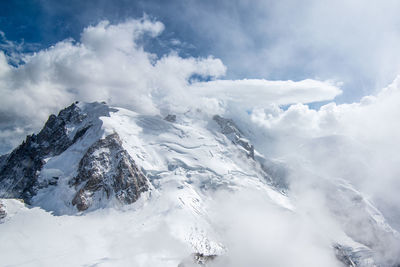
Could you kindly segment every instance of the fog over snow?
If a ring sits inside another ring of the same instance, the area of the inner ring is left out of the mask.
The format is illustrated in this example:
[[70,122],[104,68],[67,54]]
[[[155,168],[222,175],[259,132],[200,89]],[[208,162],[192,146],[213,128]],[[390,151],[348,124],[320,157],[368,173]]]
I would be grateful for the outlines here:
[[[232,119],[242,128],[247,129],[256,148],[266,156],[285,162],[290,170],[289,177],[294,198],[297,202],[300,216],[294,216],[291,212],[277,208],[257,192],[246,191],[233,196],[220,193],[215,196],[218,206],[212,208],[212,220],[218,222],[231,249],[227,257],[216,260],[215,266],[322,266],[340,266],[329,248],[331,237],[340,232],[338,226],[324,210],[325,197],[312,189],[323,180],[343,179],[367,195],[369,201],[377,206],[394,229],[400,232],[400,197],[398,193],[400,186],[400,123],[400,76],[375,94],[365,96],[356,103],[335,104],[335,97],[342,94],[342,82],[335,80],[305,79],[300,80],[226,79],[227,69],[222,60],[211,55],[206,57],[183,57],[176,50],[160,56],[151,53],[142,45],[143,38],[157,38],[165,29],[164,23],[145,16],[139,19],[131,19],[115,24],[105,21],[86,27],[82,32],[79,40],[66,39],[38,52],[15,55],[23,62],[11,65],[11,57],[0,51],[0,147],[3,155],[20,144],[27,134],[40,130],[49,115],[77,100],[85,102],[105,101],[110,105],[149,115],[179,114],[198,109],[209,115],[219,114]],[[190,252],[162,225],[153,224],[151,228],[132,239],[127,233],[133,232],[128,214],[102,210],[75,219],[53,216],[35,207],[23,212],[34,214],[36,219],[25,225],[22,216],[18,225],[9,225],[9,231],[2,231],[9,239],[15,238],[7,234],[20,228],[24,231],[37,233],[34,238],[42,239],[41,231],[58,232],[57,224],[62,224],[67,233],[76,229],[75,236],[60,234],[66,245],[70,245],[72,253],[76,250],[77,239],[89,244],[101,231],[100,250],[88,246],[86,259],[98,259],[105,250],[109,256],[103,262],[117,267],[134,262],[139,266],[156,266],[156,259],[146,259],[146,251],[153,250],[163,255],[166,246],[173,257],[182,258]],[[400,255],[397,244],[387,244],[388,258]],[[316,102],[328,103],[316,109],[307,105]],[[143,245],[135,251],[127,250],[138,242]],[[53,248],[59,255],[59,259],[63,259],[61,248]],[[149,239],[157,240],[159,247],[153,247]],[[108,234],[118,228],[117,236]],[[48,221],[48,225],[41,226],[42,219]],[[116,220],[111,220],[112,216],[120,218],[121,224]],[[138,219],[137,224],[146,223]],[[50,235],[43,238],[56,238]]]

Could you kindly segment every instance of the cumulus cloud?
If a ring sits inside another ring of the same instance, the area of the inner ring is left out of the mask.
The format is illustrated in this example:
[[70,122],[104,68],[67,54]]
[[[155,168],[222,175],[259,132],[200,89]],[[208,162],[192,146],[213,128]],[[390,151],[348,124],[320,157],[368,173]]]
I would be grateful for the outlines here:
[[[239,95],[247,95],[242,99],[250,102],[256,99],[255,94],[261,94],[264,101],[258,101],[259,104],[274,102],[282,104],[317,101],[331,99],[340,92],[334,85],[311,80],[296,82],[273,82],[261,80],[247,80],[223,81],[215,80],[226,74],[226,67],[222,61],[211,56],[203,58],[183,57],[174,52],[158,57],[154,54],[147,52],[141,44],[141,39],[145,36],[153,38],[161,34],[165,27],[160,21],[154,21],[145,17],[141,19],[132,19],[119,24],[111,24],[107,21],[103,21],[96,25],[84,28],[79,41],[68,39],[57,43],[53,46],[32,54],[20,54],[23,64],[15,66],[10,65],[5,54],[0,51],[0,92],[2,96],[0,103],[1,125],[1,135],[11,137],[2,140],[1,151],[6,151],[15,146],[26,134],[39,129],[49,115],[77,100],[82,101],[105,101],[112,105],[130,108],[143,113],[158,113],[162,109],[184,108],[200,103],[192,96],[200,96],[209,98],[234,99]],[[192,83],[193,76],[212,80],[208,82]]]
[[360,0],[354,0],[350,2],[345,0],[329,1],[307,0],[300,2],[289,0],[274,1],[270,0],[227,0],[179,1],[167,2],[159,0],[147,1],[135,1],[117,0],[112,3],[105,1],[100,1],[94,5],[78,2],[41,0],[38,5],[43,12],[39,17],[54,18],[62,17],[71,19],[62,21],[68,25],[62,29],[49,23],[32,28],[36,31],[39,27],[43,39],[55,41],[54,30],[58,36],[71,33],[77,35],[82,27],[100,18],[108,18],[112,21],[119,21],[131,16],[137,16],[145,12],[164,19],[170,32],[160,38],[167,43],[177,43],[174,39],[187,44],[180,50],[184,55],[196,53],[206,55],[211,54],[221,59],[228,68],[227,79],[250,78],[263,78],[271,80],[284,80],[289,79],[300,80],[311,78],[322,80],[333,79],[344,82],[342,95],[340,101],[358,101],[363,95],[374,93],[391,82],[400,70],[400,33],[398,27],[400,20],[397,11],[400,7],[399,0],[372,0],[367,2]]
[[[106,21],[88,27],[82,32],[80,41],[66,40],[60,42],[49,48],[30,55],[24,55],[24,64],[14,67],[9,64],[4,53],[0,52],[0,90],[2,97],[0,110],[3,135],[11,131],[18,133],[17,140],[21,140],[26,133],[39,129],[48,116],[76,100],[85,101],[99,101],[104,100],[111,104],[132,108],[144,113],[155,113],[157,109],[151,95],[159,90],[164,96],[173,91],[182,90],[190,76],[194,74],[214,77],[218,77],[224,74],[226,69],[220,60],[211,57],[205,58],[182,58],[175,54],[168,54],[159,59],[153,54],[147,52],[138,43],[140,38],[147,34],[153,37],[161,33],[164,27],[161,22],[145,19],[131,20],[124,23],[113,25]],[[12,139],[6,140],[2,150],[11,148],[16,142]],[[24,129],[22,134],[20,128]]]

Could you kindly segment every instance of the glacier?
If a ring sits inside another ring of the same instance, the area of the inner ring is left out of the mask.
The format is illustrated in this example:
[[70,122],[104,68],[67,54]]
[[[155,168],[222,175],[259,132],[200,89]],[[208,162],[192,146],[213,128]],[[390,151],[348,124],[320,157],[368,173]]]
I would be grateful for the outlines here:
[[[51,115],[40,133],[26,137],[26,141],[12,152],[0,157],[0,265],[9,266],[242,266],[400,266],[400,236],[370,199],[348,181],[339,177],[324,177],[314,173],[307,166],[307,162],[294,162],[283,158],[274,158],[258,150],[259,138],[240,118],[231,118],[192,109],[180,114],[148,115],[98,102],[90,103],[76,102],[56,115]],[[300,186],[291,181],[293,174],[304,177]],[[301,188],[306,187],[307,194],[301,194]],[[319,179],[307,179],[316,175]]]

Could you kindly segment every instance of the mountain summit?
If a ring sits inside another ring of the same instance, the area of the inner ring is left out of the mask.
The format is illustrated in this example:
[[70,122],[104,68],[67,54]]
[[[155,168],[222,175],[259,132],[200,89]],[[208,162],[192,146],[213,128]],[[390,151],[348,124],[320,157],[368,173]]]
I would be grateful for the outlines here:
[[[322,210],[303,210],[304,203],[297,199],[295,191],[291,189],[290,177],[294,170],[277,159],[270,159],[257,150],[247,129],[240,128],[233,118],[225,118],[220,114],[211,116],[198,110],[191,110],[183,114],[145,115],[121,108],[111,107],[103,103],[77,103],[60,111],[58,115],[51,115],[39,133],[28,136],[24,142],[9,154],[0,157],[0,222],[0,229],[22,218],[41,218],[41,225],[51,225],[48,230],[58,223],[73,229],[82,227],[89,238],[82,241],[92,245],[99,240],[99,229],[107,229],[106,234],[130,244],[136,240],[144,243],[138,247],[133,244],[135,259],[143,259],[141,266],[173,266],[241,266],[241,262],[234,253],[242,246],[240,231],[251,231],[246,227],[265,219],[272,224],[264,226],[269,230],[278,226],[272,222],[300,222],[296,225],[286,226],[295,234],[302,221],[309,234],[318,236],[310,244],[321,243],[321,255],[334,259],[338,266],[396,266],[399,262],[398,255],[392,255],[388,248],[400,248],[399,234],[392,229],[378,209],[350,184],[341,179],[321,180],[311,186],[323,196]],[[128,258],[111,250],[98,247],[96,252],[91,252],[76,261],[69,261],[69,265],[98,264],[125,266]],[[289,255],[295,251],[289,247],[305,244],[293,237],[293,244],[286,244]],[[38,262],[42,265],[48,265],[58,258],[50,256]],[[311,260],[309,254],[302,258],[301,265]],[[76,244],[69,236],[62,236],[72,244]],[[140,236],[144,233],[154,233],[145,239]],[[270,248],[265,247],[265,257],[275,257],[267,255]],[[253,256],[246,263],[257,262]],[[128,249],[122,241],[121,251]],[[240,225],[232,230],[228,230],[231,225]],[[109,225],[118,225],[119,232]],[[147,243],[154,239],[159,245]],[[23,199],[24,205],[13,199]],[[108,254],[101,258],[98,253]],[[250,224],[241,224],[242,219]]]

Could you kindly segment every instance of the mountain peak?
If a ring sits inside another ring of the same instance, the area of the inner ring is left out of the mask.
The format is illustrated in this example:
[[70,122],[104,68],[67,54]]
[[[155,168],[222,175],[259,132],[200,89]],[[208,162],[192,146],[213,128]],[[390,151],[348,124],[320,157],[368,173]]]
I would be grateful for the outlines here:
[[0,168],[0,196],[5,197],[20,198],[29,203],[32,197],[36,194],[37,190],[48,185],[38,183],[38,174],[46,162],[45,159],[59,155],[74,144],[92,127],[100,122],[98,118],[102,115],[108,117],[110,109],[105,105],[95,102],[96,103],[80,104],[76,102],[61,110],[58,115],[50,115],[42,130],[37,134],[29,135],[23,143],[9,154],[4,156]]
[[[114,221],[101,211],[111,207],[128,211],[129,216],[115,215],[125,221],[126,231],[137,227],[145,232],[149,229],[168,227],[174,238],[188,246],[187,254],[174,261],[175,266],[205,265],[224,258],[224,254],[229,253],[230,240],[220,237],[227,233],[218,225],[226,218],[216,219],[215,210],[224,199],[228,199],[227,210],[234,213],[236,218],[238,213],[246,215],[254,206],[262,205],[255,216],[259,218],[266,208],[271,220],[277,220],[276,215],[302,223],[301,203],[297,204],[296,191],[291,190],[292,170],[284,164],[264,156],[246,134],[248,129],[240,129],[234,118],[225,118],[220,115],[199,118],[198,114],[188,112],[183,114],[170,114],[165,116],[142,114],[122,108],[110,107],[104,103],[74,103],[55,115],[51,115],[41,131],[28,137],[22,144],[9,154],[0,157],[0,188],[1,198],[21,198],[30,206],[56,215],[101,214]],[[324,202],[323,213],[333,214],[332,226],[338,224],[340,231],[335,228],[325,233],[329,242],[325,244],[340,262],[352,266],[376,266],[378,262],[387,262],[380,259],[388,243],[394,248],[400,244],[398,234],[388,225],[380,212],[348,183],[333,179],[326,181],[322,178],[312,185],[325,195],[317,200]],[[10,221],[21,208],[20,204],[12,206],[14,202],[6,201],[0,207],[0,216]],[[228,227],[233,223],[241,231],[243,227],[228,219]],[[234,198],[244,193],[250,192],[238,201]],[[308,219],[308,223],[319,225],[315,221]],[[247,222],[250,226],[256,222]]]

